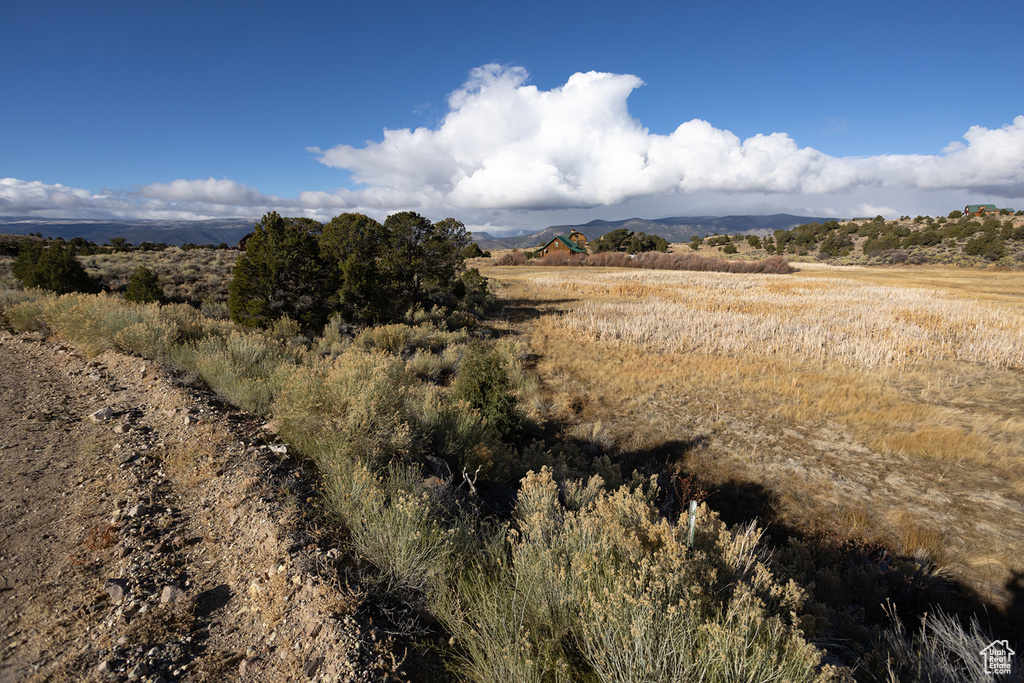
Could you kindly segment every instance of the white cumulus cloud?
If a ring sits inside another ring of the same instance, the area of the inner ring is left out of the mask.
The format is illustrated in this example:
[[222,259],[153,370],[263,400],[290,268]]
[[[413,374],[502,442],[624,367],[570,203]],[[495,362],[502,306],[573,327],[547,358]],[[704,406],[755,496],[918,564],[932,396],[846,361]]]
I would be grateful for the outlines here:
[[48,184],[37,181],[26,181],[14,178],[1,178],[0,183],[0,210],[6,214],[30,214],[41,210],[54,209],[65,209],[89,211],[108,202],[109,196],[105,194],[93,194],[87,190],[69,187],[59,184]]
[[273,205],[282,201],[279,197],[261,195],[257,190],[231,180],[209,178],[205,180],[190,180],[180,179],[167,183],[154,183],[140,188],[137,193],[139,197],[161,200],[167,202],[197,202],[215,205],[248,206]]
[[131,192],[104,191],[97,193],[84,189],[13,178],[2,178],[0,182],[0,215],[23,215],[54,218],[78,217],[83,218],[117,218],[177,220],[234,217],[250,217],[267,211],[296,206],[291,202],[273,196],[262,195],[256,190],[230,180],[176,180],[170,183],[151,184]]
[[609,206],[636,199],[703,192],[835,194],[873,187],[902,187],[909,190],[974,189],[1009,197],[1024,195],[1024,115],[997,130],[974,126],[964,136],[965,143],[954,143],[937,155],[890,155],[836,158],[809,147],[801,147],[786,133],[759,134],[744,140],[701,119],[683,122],[669,135],[652,134],[627,111],[628,96],[644,83],[634,75],[591,72],[573,74],[563,86],[544,92],[527,83],[528,75],[523,69],[489,65],[473,70],[467,83],[448,98],[449,112],[438,128],[384,130],[383,140],[360,147],[341,145],[325,150],[311,149],[325,165],[347,169],[364,189],[349,199],[360,204],[359,196],[386,197],[389,202],[471,209],[541,209]]

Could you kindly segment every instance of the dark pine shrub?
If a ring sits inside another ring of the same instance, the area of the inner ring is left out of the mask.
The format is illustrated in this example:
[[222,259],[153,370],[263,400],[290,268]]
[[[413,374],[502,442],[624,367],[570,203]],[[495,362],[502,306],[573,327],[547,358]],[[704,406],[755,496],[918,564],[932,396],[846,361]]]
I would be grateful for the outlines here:
[[500,353],[492,346],[478,345],[470,347],[461,364],[455,385],[455,393],[458,398],[466,401],[486,419],[489,427],[493,428],[502,439],[510,441],[517,437],[522,427],[523,417],[513,393],[513,384]]
[[157,274],[150,268],[140,266],[131,274],[125,293],[125,300],[129,302],[142,303],[164,303],[164,292],[158,281]]
[[12,265],[12,274],[27,288],[41,288],[60,294],[75,292],[95,292],[99,290],[99,283],[88,275],[76,256],[74,246],[58,242],[47,246],[37,242],[26,245]]

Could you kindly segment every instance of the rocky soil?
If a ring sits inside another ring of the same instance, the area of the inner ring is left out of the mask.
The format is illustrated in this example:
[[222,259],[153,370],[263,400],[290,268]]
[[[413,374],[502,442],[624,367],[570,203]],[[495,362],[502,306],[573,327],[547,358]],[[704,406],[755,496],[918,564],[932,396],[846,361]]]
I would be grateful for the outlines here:
[[314,513],[316,477],[275,443],[263,420],[232,410],[186,377],[139,359],[110,353],[90,359],[52,340],[0,333],[0,682],[25,680],[208,681],[290,681],[295,680],[396,681],[446,678],[434,660],[411,649],[365,607],[368,599],[338,538],[320,528]]

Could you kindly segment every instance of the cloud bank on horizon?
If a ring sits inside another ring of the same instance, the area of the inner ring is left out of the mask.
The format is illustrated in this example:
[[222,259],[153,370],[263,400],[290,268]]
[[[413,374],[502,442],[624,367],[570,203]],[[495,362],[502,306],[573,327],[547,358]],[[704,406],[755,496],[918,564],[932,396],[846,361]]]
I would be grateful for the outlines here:
[[272,196],[228,179],[184,179],[142,186],[129,191],[92,191],[12,178],[0,179],[0,214],[51,217],[190,218],[251,217],[270,210],[326,218],[348,210],[378,215],[410,209],[433,216],[454,215],[468,223],[490,221],[504,212],[534,212],[585,209],[676,198],[684,202],[702,194],[774,196],[806,205],[817,197],[849,197],[846,208],[871,206],[872,193],[951,191],[1011,199],[1024,198],[1024,114],[995,130],[975,125],[937,154],[834,157],[800,145],[786,133],[757,134],[744,140],[699,118],[684,122],[668,135],[653,134],[628,112],[628,96],[644,82],[635,75],[592,72],[573,74],[563,86],[546,91],[530,85],[525,69],[491,64],[474,69],[466,83],[448,97],[448,112],[436,128],[384,130],[382,141],[367,141],[362,148],[341,144],[328,149],[308,148],[322,164],[347,171],[356,186],[331,192],[307,191],[292,199]]

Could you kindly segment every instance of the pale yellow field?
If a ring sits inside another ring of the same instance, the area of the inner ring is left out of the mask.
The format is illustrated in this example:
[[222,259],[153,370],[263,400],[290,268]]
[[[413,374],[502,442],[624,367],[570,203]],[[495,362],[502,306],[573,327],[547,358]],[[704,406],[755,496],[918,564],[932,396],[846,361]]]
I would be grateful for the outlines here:
[[805,267],[799,274],[780,276],[561,268],[487,268],[484,274],[495,279],[510,311],[508,323],[536,358],[553,417],[569,421],[575,433],[591,435],[628,452],[676,443],[685,468],[714,481],[753,484],[765,489],[780,520],[804,527],[826,525],[849,537],[881,542],[899,554],[934,560],[996,602],[1008,599],[1007,583],[1024,568],[1024,306],[1024,274],[950,269],[845,269]]

